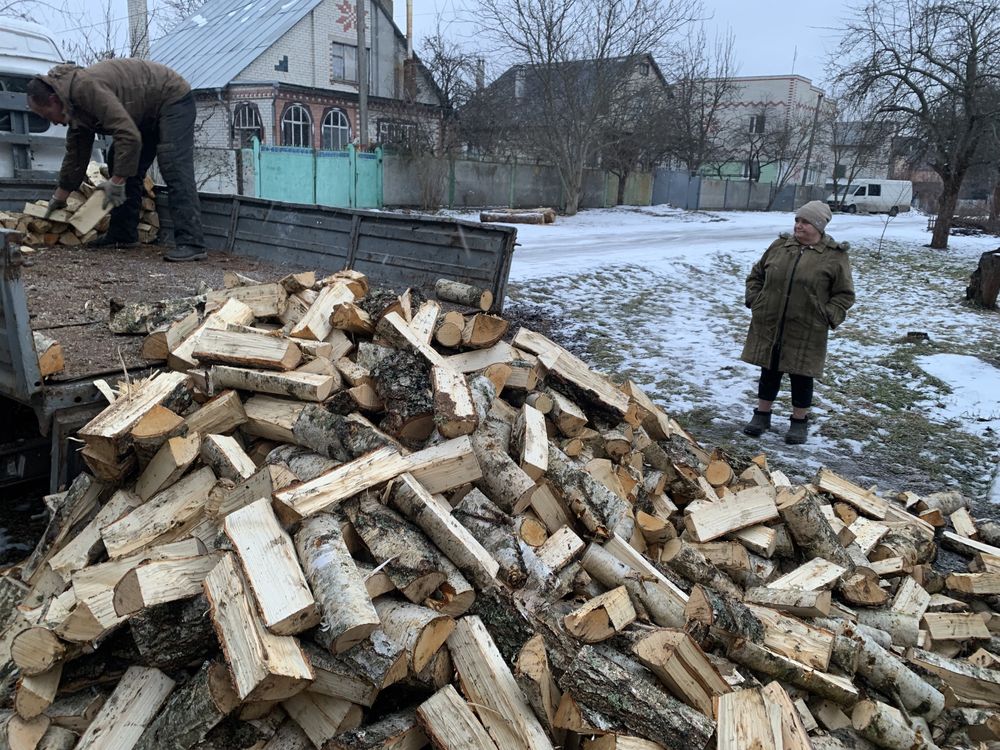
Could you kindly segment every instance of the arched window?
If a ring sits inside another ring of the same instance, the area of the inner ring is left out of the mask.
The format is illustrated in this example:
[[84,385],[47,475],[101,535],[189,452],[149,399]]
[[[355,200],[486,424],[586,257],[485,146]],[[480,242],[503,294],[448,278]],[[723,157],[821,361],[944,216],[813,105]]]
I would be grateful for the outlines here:
[[287,146],[309,148],[312,144],[311,134],[312,122],[309,110],[301,104],[291,104],[284,111],[281,121],[282,146]]
[[324,116],[321,128],[321,149],[326,150],[344,150],[350,142],[351,136],[349,120],[345,112],[339,109],[329,109]]
[[249,102],[239,102],[235,108],[233,118],[233,141],[236,146],[241,148],[250,146],[251,138],[255,136],[263,143],[264,139],[264,130],[260,114],[256,104]]

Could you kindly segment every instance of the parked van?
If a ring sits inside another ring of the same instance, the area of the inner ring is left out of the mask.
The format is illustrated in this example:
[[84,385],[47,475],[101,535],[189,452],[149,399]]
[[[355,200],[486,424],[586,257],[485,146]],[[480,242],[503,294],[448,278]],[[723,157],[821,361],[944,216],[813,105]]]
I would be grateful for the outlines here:
[[51,67],[64,61],[56,44],[42,26],[17,19],[0,16],[0,179],[25,178],[54,178],[60,167],[64,155],[66,126],[52,124],[28,110],[25,92],[28,81],[35,75],[48,72]]
[[903,180],[860,179],[854,181],[845,188],[839,188],[836,194],[831,193],[827,201],[833,211],[839,210],[849,213],[863,212],[872,213],[887,213],[892,216],[910,210],[912,197],[912,182]]

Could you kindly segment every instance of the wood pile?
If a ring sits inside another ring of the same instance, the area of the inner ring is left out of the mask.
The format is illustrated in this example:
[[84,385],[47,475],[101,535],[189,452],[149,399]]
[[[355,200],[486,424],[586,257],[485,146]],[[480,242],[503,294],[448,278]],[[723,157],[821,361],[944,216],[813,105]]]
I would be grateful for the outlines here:
[[[511,339],[444,345],[434,336],[447,317],[438,301],[371,290],[361,274],[341,272],[320,280],[305,272],[267,285],[230,273],[226,287],[198,297],[121,308],[110,321],[114,331],[146,334],[145,353],[169,368],[146,380],[121,383],[112,403],[79,432],[88,467],[65,492],[47,498],[51,519],[33,554],[0,579],[0,690],[4,703],[0,734],[10,748],[165,748],[534,750],[563,747],[591,750],[987,747],[1000,739],[1000,524],[973,521],[960,494],[882,496],[823,469],[810,484],[794,485],[761,456],[749,461],[705,450],[632,382],[617,385],[544,336],[521,327]],[[940,543],[968,557],[968,571],[943,576],[932,565]],[[476,330],[476,311],[459,328]]]
[[[103,193],[95,187],[107,178],[101,172],[101,165],[92,163],[88,171],[88,181],[82,184],[79,190],[71,193],[67,200],[66,208],[55,211],[46,219],[48,201],[44,200],[26,203],[21,213],[0,211],[0,226],[20,232],[23,238],[22,251],[43,246],[64,246],[73,247],[89,243],[107,229],[110,211],[103,208]],[[153,243],[159,231],[159,219],[156,207],[152,181],[148,176],[145,180],[138,229],[140,243]]]

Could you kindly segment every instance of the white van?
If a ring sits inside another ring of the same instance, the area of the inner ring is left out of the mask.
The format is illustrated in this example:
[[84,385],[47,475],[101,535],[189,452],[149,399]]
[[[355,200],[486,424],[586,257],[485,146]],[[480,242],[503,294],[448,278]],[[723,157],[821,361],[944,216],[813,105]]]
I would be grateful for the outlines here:
[[64,61],[55,43],[42,26],[10,17],[0,17],[0,179],[23,178],[53,179],[61,165],[65,149],[66,126],[52,124],[28,110],[25,92],[28,81],[35,75],[45,73],[55,65]]
[[838,188],[837,194],[831,193],[826,201],[834,211],[840,210],[849,213],[863,212],[872,213],[887,213],[892,216],[910,210],[912,197],[912,182],[904,180],[857,179],[845,188]]

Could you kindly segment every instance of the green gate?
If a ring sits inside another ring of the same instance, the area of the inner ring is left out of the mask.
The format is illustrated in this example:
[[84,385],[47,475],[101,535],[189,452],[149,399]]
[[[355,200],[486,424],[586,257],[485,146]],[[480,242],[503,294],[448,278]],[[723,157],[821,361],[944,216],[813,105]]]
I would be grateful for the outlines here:
[[350,208],[382,208],[383,167],[381,146],[373,152],[358,152],[352,143],[345,151],[320,151],[302,148],[264,146],[254,139],[251,149],[244,150],[244,162],[249,161],[253,165],[255,197],[286,202]]

